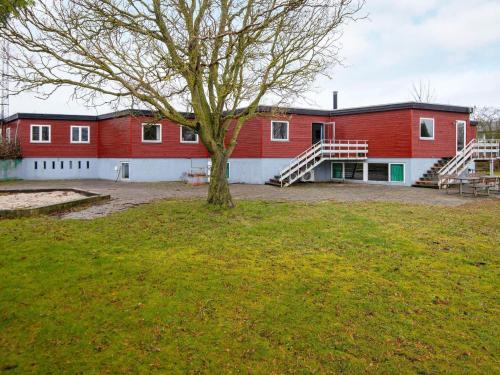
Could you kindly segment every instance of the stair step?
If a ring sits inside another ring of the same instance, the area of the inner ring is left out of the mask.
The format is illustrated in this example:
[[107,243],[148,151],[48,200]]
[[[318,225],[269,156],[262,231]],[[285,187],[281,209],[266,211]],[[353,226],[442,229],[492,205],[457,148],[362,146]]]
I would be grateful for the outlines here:
[[268,182],[265,182],[265,185],[275,186],[277,187],[281,187],[281,184],[270,181],[266,181]]

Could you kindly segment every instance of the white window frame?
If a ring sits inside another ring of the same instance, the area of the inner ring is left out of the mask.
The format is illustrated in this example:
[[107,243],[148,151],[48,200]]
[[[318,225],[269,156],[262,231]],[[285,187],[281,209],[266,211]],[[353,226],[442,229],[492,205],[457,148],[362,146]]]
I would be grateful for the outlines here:
[[467,122],[463,120],[456,120],[455,124],[456,136],[456,140],[455,144],[456,152],[457,154],[459,152],[458,147],[458,127],[459,123],[463,123],[464,127],[464,149],[467,145]]
[[[271,141],[276,142],[288,142],[290,137],[289,130],[289,123],[288,121],[278,120],[272,120],[271,123],[271,129],[270,127],[271,135]],[[275,122],[286,123],[287,127],[287,138],[285,139],[275,139],[273,133],[274,135],[273,129],[273,125]]]
[[[393,163],[388,163],[388,182],[393,183],[401,184],[405,184],[406,182],[406,163],[402,162],[391,162]],[[392,181],[391,174],[391,166],[393,165],[403,165],[403,181]]]
[[[75,144],[89,144],[90,142],[90,126],[75,125],[71,125],[73,126],[70,126],[70,143]],[[82,130],[83,128],[87,128],[88,132],[88,140],[86,141],[82,141]],[[78,134],[79,138],[79,140],[77,141],[73,141],[73,136],[72,138],[74,128],[78,128],[79,130]]]
[[[182,129],[183,131],[184,126],[181,125],[180,128],[180,143],[187,144],[198,144],[199,142],[199,136],[195,131],[196,139],[195,141],[187,141],[183,140],[182,133]],[[194,131],[193,129],[186,127],[186,128]]]
[[[30,125],[30,143],[51,143],[51,125],[43,124],[34,124]],[[49,129],[49,138],[47,141],[41,140],[42,136],[42,128],[44,127],[48,127]],[[40,140],[33,140],[33,128],[36,127],[40,127],[39,136],[40,134]]]
[[[425,118],[423,117],[419,119],[419,139],[422,140],[434,140],[435,138],[435,119],[433,118]],[[432,137],[422,137],[421,134],[422,120],[428,120],[432,121]]]
[[[142,143],[162,143],[162,124],[158,123],[143,123],[141,127],[141,137]],[[145,140],[144,137],[144,127],[146,126],[158,126],[159,128],[159,139],[157,140]]]

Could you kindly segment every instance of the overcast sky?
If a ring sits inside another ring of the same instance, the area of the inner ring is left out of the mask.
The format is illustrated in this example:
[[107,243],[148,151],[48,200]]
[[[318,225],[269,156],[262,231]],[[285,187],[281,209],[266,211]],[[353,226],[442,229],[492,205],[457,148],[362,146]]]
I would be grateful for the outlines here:
[[[317,88],[308,94],[308,102],[297,101],[294,105],[323,108],[331,108],[333,90],[339,90],[339,107],[349,107],[407,101],[411,99],[410,91],[413,83],[422,82],[431,86],[434,92],[435,102],[471,106],[500,106],[500,0],[368,0],[364,11],[369,14],[369,19],[348,25],[341,40],[344,66],[335,68],[332,80],[318,79]],[[69,89],[57,93],[45,101],[35,99],[33,95],[25,94],[11,99],[11,113],[29,112],[93,114],[97,111],[86,108],[83,104],[68,100]],[[107,109],[99,108],[97,112],[102,113]]]

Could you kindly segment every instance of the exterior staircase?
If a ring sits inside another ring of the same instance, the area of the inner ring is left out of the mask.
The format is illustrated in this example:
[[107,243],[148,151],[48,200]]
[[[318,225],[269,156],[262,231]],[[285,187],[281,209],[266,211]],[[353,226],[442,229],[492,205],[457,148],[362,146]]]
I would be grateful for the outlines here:
[[297,181],[325,160],[366,160],[368,151],[368,142],[359,140],[321,140],[290,161],[289,165],[282,169],[279,174],[270,179],[266,184],[282,187],[288,186]]
[[417,187],[428,188],[439,189],[439,171],[453,158],[449,157],[445,157],[438,160],[420,179],[415,182],[412,186]]
[[452,158],[442,158],[429,169],[413,186],[418,187],[439,188],[448,181],[456,178],[464,173],[472,162],[478,160],[491,160],[500,158],[500,140],[479,140],[473,139],[460,151]]

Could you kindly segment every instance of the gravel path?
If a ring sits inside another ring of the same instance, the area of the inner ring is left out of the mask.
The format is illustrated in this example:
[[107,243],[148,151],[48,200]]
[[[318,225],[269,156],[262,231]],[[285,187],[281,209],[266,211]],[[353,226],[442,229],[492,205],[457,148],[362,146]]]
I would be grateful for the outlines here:
[[[305,201],[310,202],[332,200],[341,202],[362,201],[388,201],[429,205],[456,206],[479,200],[490,200],[494,202],[499,202],[500,195],[484,198],[461,197],[457,195],[448,195],[438,190],[408,187],[344,183],[317,183],[313,184],[300,184],[283,189],[271,186],[238,184],[230,185],[234,199],[250,199],[280,201]],[[207,191],[207,186],[190,186],[180,182],[143,183],[117,182],[102,180],[61,180],[57,181],[17,181],[0,184],[0,191],[4,189],[27,188],[76,188],[111,195],[112,199],[105,203],[89,207],[80,211],[70,212],[62,215],[63,218],[74,218],[87,219],[104,216],[114,212],[123,210],[158,199],[188,199],[205,198]]]

